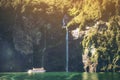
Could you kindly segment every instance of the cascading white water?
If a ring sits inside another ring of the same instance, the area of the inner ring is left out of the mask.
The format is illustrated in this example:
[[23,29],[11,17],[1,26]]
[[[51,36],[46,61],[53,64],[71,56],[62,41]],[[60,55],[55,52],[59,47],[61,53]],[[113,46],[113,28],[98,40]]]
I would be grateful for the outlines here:
[[64,15],[63,20],[63,28],[66,28],[66,72],[69,72],[69,68],[68,70],[69,64],[69,41],[68,43],[69,39],[68,29],[67,25],[68,21],[68,16],[66,15]]
[[69,51],[69,45],[68,41],[69,39],[68,32],[68,28],[66,28],[66,72],[68,72],[68,68],[69,60],[69,53],[68,55]]

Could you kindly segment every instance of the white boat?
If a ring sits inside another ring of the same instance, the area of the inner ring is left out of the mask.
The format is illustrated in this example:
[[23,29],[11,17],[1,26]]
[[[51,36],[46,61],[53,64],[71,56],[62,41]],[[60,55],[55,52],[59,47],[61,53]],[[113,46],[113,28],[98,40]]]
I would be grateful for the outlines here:
[[28,70],[28,72],[29,74],[34,73],[42,73],[47,71],[42,67],[43,68],[35,68]]

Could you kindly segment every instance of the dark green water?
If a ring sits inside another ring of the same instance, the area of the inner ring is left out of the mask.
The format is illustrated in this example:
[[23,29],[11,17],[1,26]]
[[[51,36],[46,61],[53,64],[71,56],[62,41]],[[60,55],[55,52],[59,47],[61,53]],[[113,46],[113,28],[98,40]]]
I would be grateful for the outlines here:
[[77,73],[73,72],[69,73],[63,72],[51,72],[41,73],[31,74],[31,75],[26,73],[20,72],[18,73],[0,73],[0,80],[120,80],[120,73]]

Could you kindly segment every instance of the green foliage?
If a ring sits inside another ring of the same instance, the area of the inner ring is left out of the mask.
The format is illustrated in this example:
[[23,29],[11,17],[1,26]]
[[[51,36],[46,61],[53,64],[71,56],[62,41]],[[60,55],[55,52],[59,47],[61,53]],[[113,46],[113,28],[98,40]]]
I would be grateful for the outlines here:
[[25,13],[32,13],[42,15],[40,14],[45,15],[43,14],[51,15],[55,15],[57,13],[60,17],[60,14],[61,12],[63,16],[64,13],[68,13],[71,16],[73,16],[73,18],[69,24],[67,25],[70,26],[75,24],[79,24],[80,29],[83,30],[87,24],[91,23],[92,22],[90,21],[95,22],[100,19],[106,20],[110,19],[108,18],[114,15],[119,15],[120,11],[119,9],[120,7],[120,1],[118,0],[82,0],[84,1],[80,0],[76,1],[64,0],[12,0],[8,1],[4,0],[1,0],[0,3],[0,7],[11,7],[16,10],[21,10],[18,12]]
[[[79,24],[80,29],[83,30],[84,30],[86,25],[90,24],[91,22],[95,23],[93,22],[97,22],[96,21],[101,19],[106,21],[110,19],[109,18],[115,15],[119,15],[120,11],[119,9],[120,7],[120,1],[118,0],[85,0],[80,2],[79,2],[81,6],[74,6],[70,9],[69,10],[70,15],[73,16],[74,16],[74,17],[68,25],[68,26],[76,24]],[[77,3],[76,5],[78,5]]]
[[[102,70],[109,70],[113,69],[113,67],[117,65],[118,66],[117,62],[120,60],[119,54],[120,52],[120,37],[119,39],[120,33],[119,34],[120,29],[120,25],[118,24],[120,19],[119,16],[114,16],[116,17],[112,17],[109,21],[108,23],[107,21],[107,29],[104,31],[100,31],[96,28],[95,30],[93,27],[84,38],[82,42],[83,44],[84,49],[86,46],[87,48],[92,47],[89,45],[95,45],[95,47],[97,51],[95,54],[97,54],[98,57],[97,57],[95,58],[91,56],[88,56],[91,58],[92,62],[95,61],[96,61],[96,58],[97,58],[97,62],[99,60],[107,61],[108,63],[106,64],[106,68],[104,65]],[[94,32],[92,31],[91,30],[94,30]]]

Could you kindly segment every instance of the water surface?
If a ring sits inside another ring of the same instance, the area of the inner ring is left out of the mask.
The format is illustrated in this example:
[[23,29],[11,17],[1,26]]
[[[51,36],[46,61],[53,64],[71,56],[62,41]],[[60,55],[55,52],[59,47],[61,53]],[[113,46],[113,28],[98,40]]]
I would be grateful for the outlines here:
[[15,73],[9,72],[11,73],[0,73],[0,80],[120,80],[120,73],[80,73],[72,72],[68,73],[64,72],[48,72],[42,73],[28,74],[24,72],[19,72]]

